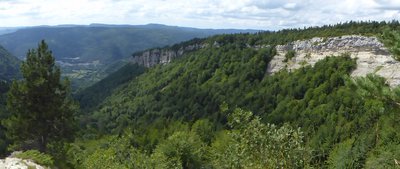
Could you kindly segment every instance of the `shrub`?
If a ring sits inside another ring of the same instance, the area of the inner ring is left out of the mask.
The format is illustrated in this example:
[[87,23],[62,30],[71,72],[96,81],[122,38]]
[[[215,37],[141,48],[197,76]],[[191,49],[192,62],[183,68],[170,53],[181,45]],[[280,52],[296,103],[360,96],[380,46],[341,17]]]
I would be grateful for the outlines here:
[[53,166],[54,164],[53,157],[47,154],[42,153],[36,150],[29,150],[15,155],[15,157],[23,159],[29,159],[33,161],[38,164],[45,166]]
[[270,124],[263,124],[258,116],[254,116],[251,111],[245,111],[241,109],[236,109],[233,114],[230,115],[228,124],[234,129],[232,130],[218,135],[217,139],[212,145],[211,153],[213,154],[212,161],[213,165],[217,168],[250,168],[254,169],[269,168],[304,168],[308,160],[308,150],[305,149],[303,140],[304,134],[298,129],[293,128],[287,125],[280,127]]
[[288,50],[286,54],[285,53],[285,57],[284,62],[288,62],[290,60],[295,57],[296,53],[294,50]]

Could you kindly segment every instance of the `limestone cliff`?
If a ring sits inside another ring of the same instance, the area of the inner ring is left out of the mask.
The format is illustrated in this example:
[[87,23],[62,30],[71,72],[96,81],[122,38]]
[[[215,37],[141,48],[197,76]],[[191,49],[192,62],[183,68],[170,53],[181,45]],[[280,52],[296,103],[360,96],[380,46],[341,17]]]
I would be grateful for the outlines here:
[[[270,62],[268,66],[267,73],[272,74],[283,69],[290,70],[297,69],[306,65],[313,65],[320,60],[328,56],[338,56],[347,52],[353,58],[357,58],[357,68],[352,72],[352,76],[364,76],[369,73],[375,73],[386,78],[388,82],[391,86],[396,86],[400,84],[400,73],[396,73],[400,68],[400,62],[393,59],[392,56],[380,41],[375,37],[370,37],[353,35],[352,35],[338,37],[322,38],[317,37],[306,40],[299,40],[283,45],[276,46],[277,54]],[[202,43],[190,43],[192,44],[182,46],[177,49],[168,48],[158,49],[153,49],[142,52],[133,56],[132,62],[137,63],[146,67],[151,67],[158,64],[163,64],[171,62],[174,59],[180,57],[184,54],[193,51],[208,47],[210,44]],[[295,50],[295,56],[291,59],[285,62],[285,54],[290,50]],[[254,48],[262,48],[269,45],[258,46],[247,46]],[[216,47],[220,47],[219,43],[216,42],[211,46]]]
[[158,64],[163,64],[171,62],[174,59],[179,57],[188,52],[194,51],[199,49],[204,48],[208,45],[206,44],[190,44],[192,45],[183,46],[176,50],[171,48],[165,48],[161,49],[157,48],[158,49],[152,49],[133,55],[132,61],[133,63],[137,63],[146,67],[151,67]]
[[[352,58],[357,58],[357,68],[352,72],[352,76],[364,76],[369,73],[375,73],[386,78],[388,82],[391,86],[396,86],[400,84],[400,73],[397,72],[400,70],[400,62],[394,60],[389,52],[379,40],[375,37],[370,37],[350,35],[348,36],[326,38],[318,38],[318,37],[307,40],[297,41],[289,43],[285,45],[280,45],[276,46],[277,52],[278,53],[271,61],[268,66],[267,73],[274,73],[280,70],[285,69],[289,70],[297,69],[305,65],[314,65],[317,61],[329,56],[335,55],[336,56],[345,53],[350,54]],[[286,62],[284,62],[285,58],[285,54],[290,50],[294,50],[296,54],[293,58]]]

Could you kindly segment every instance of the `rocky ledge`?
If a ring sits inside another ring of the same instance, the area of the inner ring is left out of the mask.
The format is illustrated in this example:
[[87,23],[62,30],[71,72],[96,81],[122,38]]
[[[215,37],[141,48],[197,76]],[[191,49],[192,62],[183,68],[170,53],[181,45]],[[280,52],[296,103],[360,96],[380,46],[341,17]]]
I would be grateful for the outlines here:
[[375,37],[369,37],[353,35],[349,35],[347,36],[324,38],[316,37],[308,40],[296,41],[290,43],[285,45],[279,45],[276,47],[278,51],[283,51],[292,50],[306,52],[313,52],[334,51],[344,51],[342,50],[350,51],[354,51],[356,52],[362,50],[367,50],[380,51],[385,52],[386,50],[381,42]]
[[[336,56],[347,53],[353,58],[357,58],[357,68],[352,72],[351,76],[364,76],[369,73],[375,73],[386,78],[388,83],[392,86],[396,86],[400,84],[400,73],[397,72],[400,70],[400,62],[393,59],[393,57],[380,41],[375,37],[368,37],[362,36],[350,35],[348,36],[326,38],[318,38],[318,37],[307,40],[297,41],[292,42],[285,45],[280,45],[276,46],[277,52],[278,53],[269,64],[267,72],[272,74],[283,69],[291,70],[299,68],[306,65],[313,65],[318,61],[328,56],[336,55]],[[285,54],[290,50],[295,50],[295,57],[284,63],[285,58]]]
[[30,160],[25,160],[17,158],[9,157],[5,158],[7,159],[1,159],[0,162],[0,169],[33,169],[31,168],[38,169],[46,169],[48,168],[39,165]]
[[133,63],[137,63],[146,67],[150,67],[154,66],[158,64],[163,64],[171,62],[174,59],[179,57],[188,52],[189,52],[201,49],[207,47],[207,44],[193,44],[186,46],[182,47],[177,50],[167,48],[161,49],[151,49],[143,52],[139,54],[133,56],[132,61]]

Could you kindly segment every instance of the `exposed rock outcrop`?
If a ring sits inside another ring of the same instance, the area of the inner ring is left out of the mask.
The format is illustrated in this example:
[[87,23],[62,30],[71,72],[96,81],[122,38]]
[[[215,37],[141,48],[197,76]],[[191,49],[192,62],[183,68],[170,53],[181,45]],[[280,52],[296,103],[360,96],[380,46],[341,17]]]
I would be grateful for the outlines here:
[[28,169],[32,168],[39,169],[46,169],[48,168],[39,165],[30,160],[25,160],[17,158],[9,157],[5,158],[7,159],[1,159],[0,162],[0,169]]
[[382,47],[384,47],[382,43],[375,37],[369,37],[353,35],[348,35],[350,36],[346,36],[327,38],[321,38],[317,37],[307,40],[299,41],[301,40],[295,41],[286,45],[278,45],[277,48],[278,51],[291,50],[306,52],[316,52],[331,51],[329,52],[338,51],[344,51],[342,50],[351,51],[369,50],[378,51],[387,51]]
[[[306,65],[313,65],[320,60],[332,55],[336,56],[347,53],[353,58],[357,58],[357,68],[352,72],[352,76],[364,76],[369,73],[375,73],[386,78],[388,82],[391,86],[396,86],[400,84],[400,73],[397,73],[400,68],[400,62],[393,59],[393,57],[380,41],[375,37],[370,37],[354,35],[350,35],[346,36],[325,38],[316,37],[308,40],[300,40],[289,43],[285,45],[280,45],[276,46],[277,54],[270,62],[268,66],[267,73],[272,74],[283,69],[291,70],[299,68]],[[174,59],[180,57],[184,54],[193,51],[208,47],[209,44],[196,43],[191,45],[183,46],[176,50],[171,48],[157,49],[148,50],[133,56],[132,62],[137,63],[146,67],[151,67],[158,64],[163,64],[171,62]],[[286,62],[284,62],[285,58],[285,54],[290,50],[294,50],[296,54],[293,58]],[[261,45],[257,46],[247,46],[254,48],[261,48],[269,46],[267,45]],[[211,46],[216,47],[222,45],[216,42]]]
[[[280,45],[276,46],[277,52],[278,53],[271,61],[268,66],[267,73],[274,73],[283,69],[291,70],[299,68],[306,65],[313,65],[318,61],[328,56],[336,55],[340,55],[344,53],[349,53],[352,58],[357,58],[357,68],[352,72],[351,76],[364,76],[369,73],[375,73],[386,78],[388,82],[391,86],[396,86],[400,84],[400,73],[397,72],[400,70],[400,62],[394,60],[390,53],[376,37],[370,37],[350,35],[352,36],[347,36],[327,38],[314,38],[307,40],[297,41],[284,45]],[[285,58],[285,54],[290,50],[294,50],[296,53],[295,57],[287,62],[284,62]]]
[[143,52],[137,55],[134,55],[132,61],[133,63],[137,63],[146,67],[151,67],[158,64],[163,64],[171,62],[174,59],[179,57],[188,52],[189,52],[204,48],[208,46],[207,44],[194,44],[182,47],[177,50],[167,48],[161,49],[151,49]]

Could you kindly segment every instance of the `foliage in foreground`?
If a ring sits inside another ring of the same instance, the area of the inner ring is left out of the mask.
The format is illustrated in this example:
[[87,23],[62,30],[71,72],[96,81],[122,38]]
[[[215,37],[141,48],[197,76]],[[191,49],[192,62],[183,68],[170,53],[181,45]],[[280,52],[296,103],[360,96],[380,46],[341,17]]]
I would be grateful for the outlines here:
[[[191,127],[181,128],[160,142],[152,152],[145,152],[136,147],[132,146],[132,135],[126,133],[120,138],[115,137],[111,138],[110,142],[97,149],[90,151],[78,148],[75,144],[75,148],[71,148],[69,155],[79,160],[75,161],[74,168],[96,168],[100,169],[117,168],[155,168],[159,169],[174,168],[249,168],[303,168],[307,161],[309,156],[308,151],[304,148],[304,144],[303,140],[304,136],[300,129],[294,129],[288,125],[279,127],[274,125],[261,123],[260,119],[252,114],[251,112],[236,108],[230,116],[229,125],[232,129],[220,131],[218,134],[212,136],[212,142],[208,143],[203,140],[207,137],[202,137],[201,133],[207,132],[200,129],[194,123]],[[210,123],[203,120],[199,120],[199,123]]]
[[[317,168],[364,168],[374,164],[373,159],[385,156],[392,157],[394,151],[400,137],[396,132],[400,130],[396,117],[398,97],[397,89],[391,89],[381,77],[370,75],[364,78],[352,80],[348,77],[350,73],[356,66],[355,61],[348,56],[328,57],[316,63],[314,67],[306,66],[292,72],[282,71],[272,75],[261,73],[263,77],[259,79],[253,75],[251,60],[257,60],[261,55],[253,54],[248,65],[244,63],[235,64],[231,59],[238,57],[246,58],[248,52],[245,48],[243,54],[238,52],[230,58],[211,55],[206,59],[190,56],[169,65],[155,68],[146,73],[147,76],[140,76],[138,81],[132,82],[123,90],[108,99],[113,99],[110,105],[104,105],[102,112],[106,110],[105,116],[97,116],[103,122],[117,123],[125,118],[134,117],[130,126],[135,126],[131,144],[140,151],[148,153],[155,151],[167,138],[186,125],[176,125],[184,117],[195,118],[200,116],[207,117],[211,120],[212,131],[219,133],[213,136],[226,140],[220,141],[216,139],[206,144],[218,150],[214,145],[222,145],[233,140],[238,141],[247,137],[241,135],[232,140],[232,132],[221,134],[222,130],[232,128],[227,121],[226,115],[215,109],[214,104],[223,104],[223,102],[250,110],[260,117],[263,124],[275,124],[279,126],[289,125],[302,128],[304,140],[304,146],[310,153],[305,165]],[[201,77],[202,73],[197,73],[206,68],[196,67],[202,65],[211,65],[215,62],[219,62],[219,67],[205,81],[192,79]],[[141,109],[147,110],[148,115],[153,111],[155,116],[146,116],[158,119],[149,124],[139,118]],[[241,50],[234,47],[207,51],[207,53],[218,53],[223,50]],[[166,76],[180,68],[184,69],[183,73],[178,73],[171,77]],[[385,163],[394,166],[394,159],[385,159]],[[220,159],[232,160],[229,154],[224,154]],[[114,126],[106,123],[98,123],[105,128]],[[228,164],[221,162],[212,164],[221,167]],[[162,79],[152,79],[161,72]],[[234,65],[242,68],[230,69],[230,65]],[[244,152],[239,149],[234,154],[239,155]],[[130,94],[122,92],[129,88]],[[180,112],[184,112],[185,116],[179,116]],[[136,104],[146,106],[138,108]],[[156,109],[162,105],[164,109]],[[169,110],[177,114],[169,114]],[[247,158],[237,158],[243,161]],[[188,85],[183,89],[182,84]],[[221,152],[226,149],[221,147]],[[193,62],[186,62],[193,59]]]
[[15,155],[16,158],[25,159],[29,159],[40,165],[47,166],[53,166],[54,164],[53,157],[47,154],[42,153],[36,150],[27,150],[29,151],[22,152]]
[[271,124],[262,124],[259,117],[255,116],[250,112],[237,109],[230,118],[228,124],[235,130],[228,131],[227,134],[223,140],[216,140],[212,145],[213,158],[216,159],[212,161],[216,168],[251,168],[255,169],[270,168],[303,168],[307,162],[309,155],[304,146],[304,134],[299,129],[294,129],[288,125],[285,125],[281,127]]
[[[120,137],[113,136],[101,141],[82,140],[71,145],[68,157],[73,163],[75,168],[208,168],[318,168],[394,168],[399,166],[395,163],[400,158],[399,149],[399,119],[398,119],[400,88],[390,88],[382,77],[371,74],[366,77],[354,78],[345,77],[344,84],[338,92],[349,92],[356,100],[347,100],[356,103],[353,108],[362,108],[359,112],[353,111],[353,115],[341,110],[328,116],[331,120],[321,126],[309,136],[302,131],[311,126],[304,126],[302,130],[291,127],[296,121],[291,124],[273,125],[269,123],[263,123],[261,119],[250,112],[239,109],[231,110],[223,104],[221,108],[221,114],[229,113],[227,125],[221,130],[207,119],[199,120],[191,124],[175,121],[162,128],[155,126],[148,126],[147,130],[142,131],[134,130],[126,130]],[[342,104],[350,104],[343,100],[349,99],[350,95],[338,95],[342,100]],[[320,164],[317,160],[324,158],[325,164]],[[154,144],[153,148],[148,148],[146,144]],[[324,157],[320,157],[324,151],[328,154]],[[334,136],[339,141],[329,140]],[[91,149],[87,147],[102,147]],[[300,122],[305,120],[299,117]]]
[[400,32],[398,29],[392,30],[388,28],[387,29],[386,28],[382,34],[381,39],[385,45],[393,55],[394,59],[398,61],[400,61]]

